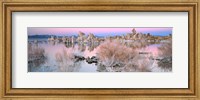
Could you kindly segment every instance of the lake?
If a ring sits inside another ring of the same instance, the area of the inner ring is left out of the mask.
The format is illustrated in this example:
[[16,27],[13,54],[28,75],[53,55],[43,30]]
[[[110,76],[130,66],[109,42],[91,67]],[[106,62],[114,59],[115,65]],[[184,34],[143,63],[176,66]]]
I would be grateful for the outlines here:
[[[101,51],[101,48],[99,48],[100,43],[85,43],[81,44],[75,43],[74,44],[70,43],[66,43],[50,41],[47,41],[47,39],[38,39],[35,41],[33,41],[37,39],[30,39],[28,41],[28,72],[109,72],[144,72],[154,72],[167,71],[159,67],[158,68],[157,60],[154,59],[159,58],[159,51],[158,46],[159,48],[160,44],[151,44],[147,46],[139,48],[136,48],[134,51],[137,53],[134,53],[134,59],[132,59],[128,62],[137,62],[138,67],[136,69],[136,67],[120,64],[113,62],[112,63],[115,63],[116,67],[111,66],[111,68],[107,68],[104,63],[109,63],[111,62],[102,62],[98,61],[97,63],[88,63],[87,61],[87,57],[89,60],[93,57],[98,57],[97,52]],[[128,66],[128,67],[122,69],[122,67],[120,66]],[[145,69],[141,68],[141,66],[145,66]],[[84,58],[79,60],[80,56]],[[169,71],[171,71],[171,70],[166,70]]]

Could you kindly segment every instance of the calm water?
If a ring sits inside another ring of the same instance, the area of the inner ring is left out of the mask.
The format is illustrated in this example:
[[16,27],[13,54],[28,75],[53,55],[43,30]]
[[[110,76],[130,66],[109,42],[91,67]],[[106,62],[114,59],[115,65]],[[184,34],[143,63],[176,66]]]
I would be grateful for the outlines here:
[[[46,41],[46,39],[38,39],[38,43],[34,43],[34,40],[30,39],[29,40],[29,45],[28,43],[30,50],[27,52],[29,52],[28,71],[31,72],[98,72],[105,71],[105,68],[101,67],[99,67],[94,63],[90,64],[85,61],[87,60],[78,61],[76,62],[70,58],[74,55],[81,56],[86,58],[89,57],[96,56],[96,52],[99,44],[73,44],[51,42]],[[138,61],[142,63],[145,61],[144,58],[148,58],[148,59],[152,57],[152,58],[157,56],[158,54],[158,44],[154,44],[137,50],[138,54],[138,56],[135,57],[139,60],[141,61]],[[152,70],[156,71],[161,69],[154,67],[157,66],[157,62],[153,60],[152,60],[148,63],[151,68],[152,66]],[[139,51],[140,52],[149,52],[149,54],[147,54],[139,55]],[[41,54],[43,55],[45,56],[41,56]],[[32,53],[33,51],[34,53],[34,54]],[[33,56],[30,55],[32,54]]]

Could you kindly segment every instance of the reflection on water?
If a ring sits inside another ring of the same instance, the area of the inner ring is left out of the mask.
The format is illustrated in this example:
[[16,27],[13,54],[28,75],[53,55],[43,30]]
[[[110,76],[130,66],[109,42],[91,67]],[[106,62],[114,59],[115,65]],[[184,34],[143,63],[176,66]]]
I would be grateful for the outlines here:
[[[28,65],[28,71],[31,72],[95,72],[97,69],[96,65],[94,63],[92,64],[88,64],[85,60],[79,61],[75,61],[75,58],[74,60],[73,55],[81,56],[86,57],[90,57],[95,56],[96,51],[95,49],[98,45],[91,44],[87,45],[83,44],[77,44],[63,43],[59,43],[51,41],[47,42],[46,41],[35,43],[32,41],[33,42],[29,42],[29,52],[28,56],[29,60]],[[44,52],[41,52],[41,50],[39,50],[43,48]],[[31,55],[31,53],[33,54],[35,55]]]
[[[129,48],[133,49],[133,44],[129,43],[130,44],[123,44],[127,46],[126,48],[122,47],[117,48],[111,52],[106,55],[105,52],[109,52],[109,48],[106,47],[100,46],[99,47],[100,43],[91,43],[83,44],[85,43],[80,44],[76,43],[66,43],[42,40],[42,41],[37,42],[31,41],[29,41],[28,48],[28,71],[31,72],[113,72],[111,71],[120,72],[132,72],[136,71],[140,72],[163,71],[161,70],[166,71],[166,69],[159,68],[157,62],[159,61],[154,59],[159,59],[159,48],[157,48],[161,45],[159,44],[148,45],[140,48],[134,48],[134,54],[131,50],[129,55],[129,49]],[[108,55],[113,52],[118,53],[118,57],[112,56],[109,59]],[[121,58],[124,59],[123,56],[124,56],[128,59],[124,60],[120,60],[119,57],[122,56]],[[108,48],[103,53],[102,55],[101,52],[104,48]],[[121,53],[123,49],[127,56],[122,53],[124,52]],[[122,49],[119,53],[117,49]],[[114,44],[113,44],[112,43],[116,48],[118,46]],[[106,57],[103,57],[105,53]],[[167,70],[171,72],[171,69]],[[130,55],[134,55],[135,56],[130,56]],[[114,48],[114,47],[110,47],[110,48]]]

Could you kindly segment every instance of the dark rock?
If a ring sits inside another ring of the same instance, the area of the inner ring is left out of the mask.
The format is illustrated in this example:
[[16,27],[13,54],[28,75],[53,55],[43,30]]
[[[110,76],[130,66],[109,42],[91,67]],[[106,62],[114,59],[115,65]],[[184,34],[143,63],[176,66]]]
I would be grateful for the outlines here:
[[94,56],[90,57],[92,58],[88,57],[86,58],[86,62],[90,64],[94,63],[98,63],[98,58]]
[[98,63],[98,59],[99,60],[96,56],[92,56],[91,58],[93,63]]
[[86,60],[87,63],[92,64],[92,61],[90,57],[87,57]]
[[76,62],[80,61],[85,60],[85,57],[81,56],[79,56],[75,55],[74,57]]
[[101,63],[97,63],[97,71],[100,72],[107,72],[106,66]]
[[155,60],[160,61],[163,59],[157,59],[159,58],[155,59]]
[[164,57],[164,58],[159,60],[158,63],[159,67],[167,68],[171,68],[172,66],[172,57]]
[[148,52],[139,52],[139,54],[151,54]]
[[91,59],[96,59],[97,57],[96,56],[92,56]]

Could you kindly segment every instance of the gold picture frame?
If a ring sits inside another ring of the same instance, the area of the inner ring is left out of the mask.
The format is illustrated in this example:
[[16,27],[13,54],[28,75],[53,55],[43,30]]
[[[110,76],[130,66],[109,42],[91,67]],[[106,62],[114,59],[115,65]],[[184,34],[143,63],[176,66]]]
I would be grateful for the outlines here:
[[[184,99],[182,100],[191,99],[200,99],[199,95],[200,89],[199,83],[200,81],[199,66],[200,58],[199,60],[200,52],[200,39],[199,41],[200,36],[199,34],[200,30],[199,25],[200,27],[200,14],[198,11],[200,10],[199,1],[197,0],[184,0],[180,3],[179,0],[170,0],[170,2],[165,2],[162,0],[153,0],[149,1],[147,0],[142,0],[138,2],[137,0],[96,0],[92,1],[90,0],[77,0],[73,1],[69,0],[58,0],[60,1],[52,0],[28,0],[30,1],[22,0],[2,0],[0,5],[1,13],[0,28],[1,32],[0,37],[0,83],[1,88],[0,90],[1,94],[1,98],[7,99],[9,98],[13,99],[22,98],[32,99],[37,98],[49,99],[47,98],[58,99],[66,98],[71,99],[93,99],[97,98],[104,99],[140,99],[144,100],[149,99],[155,100],[156,99],[163,99],[161,100],[170,99]],[[116,89],[80,89],[55,89],[51,88],[45,89],[41,89],[36,88],[32,89],[12,88],[12,61],[11,63],[12,55],[12,19],[12,12],[19,12],[17,11],[26,12],[24,11],[37,12],[47,12],[51,11],[55,12],[64,11],[71,11],[69,12],[78,11],[124,11],[153,12],[151,11],[160,12],[176,12],[180,11],[189,12],[189,24],[188,22],[189,28],[189,82],[189,88],[185,89],[178,88],[170,89],[165,88],[161,89],[147,88],[149,89],[128,89],[124,88]]]

